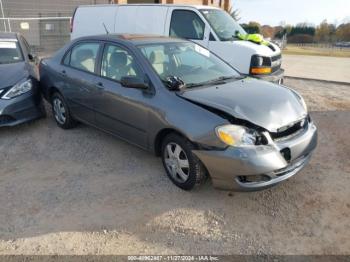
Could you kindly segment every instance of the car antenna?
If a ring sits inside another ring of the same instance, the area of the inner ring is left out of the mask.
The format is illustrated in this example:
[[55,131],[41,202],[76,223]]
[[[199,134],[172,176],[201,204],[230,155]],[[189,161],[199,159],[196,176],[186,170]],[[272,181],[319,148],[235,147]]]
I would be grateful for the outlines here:
[[107,35],[109,34],[109,32],[104,22],[102,23],[103,25]]

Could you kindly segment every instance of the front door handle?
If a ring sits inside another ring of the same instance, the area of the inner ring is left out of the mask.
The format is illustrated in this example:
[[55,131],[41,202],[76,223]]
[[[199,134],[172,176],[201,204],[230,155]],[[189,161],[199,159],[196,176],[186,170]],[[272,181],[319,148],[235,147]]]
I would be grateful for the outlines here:
[[101,90],[104,89],[103,83],[101,82],[97,82],[99,83],[96,83],[97,88]]

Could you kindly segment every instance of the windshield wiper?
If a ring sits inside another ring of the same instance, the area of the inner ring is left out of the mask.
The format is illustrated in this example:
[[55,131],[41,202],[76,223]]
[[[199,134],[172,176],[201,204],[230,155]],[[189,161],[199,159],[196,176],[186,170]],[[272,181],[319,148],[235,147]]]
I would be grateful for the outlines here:
[[217,78],[204,82],[200,83],[205,85],[209,84],[224,84],[226,83],[225,80],[234,79],[237,77],[235,76],[222,76]]
[[226,38],[222,38],[221,41],[230,41],[239,40],[239,38],[237,36],[233,35],[230,37]]
[[186,84],[186,88],[198,87],[203,86],[205,85],[202,83],[188,83],[190,84]]
[[241,79],[244,77],[242,76],[222,76],[208,81],[197,83],[192,83],[186,84],[186,87],[189,88],[194,87],[198,87],[207,85],[211,85],[215,84],[218,85],[225,84],[226,82],[226,80],[235,79]]

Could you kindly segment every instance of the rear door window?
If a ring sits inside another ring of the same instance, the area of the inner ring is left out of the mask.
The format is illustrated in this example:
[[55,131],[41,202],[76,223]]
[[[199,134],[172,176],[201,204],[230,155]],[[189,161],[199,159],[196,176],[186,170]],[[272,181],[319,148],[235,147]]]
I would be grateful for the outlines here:
[[[100,44],[98,43],[82,43],[73,47],[71,51],[69,65],[74,68],[88,72],[93,73],[95,72],[96,64],[97,57],[100,46]],[[67,62],[65,58],[64,63]]]
[[174,10],[172,13],[169,36],[171,36],[188,39],[198,40],[202,40],[204,37],[205,24],[202,20],[195,12],[187,10]]

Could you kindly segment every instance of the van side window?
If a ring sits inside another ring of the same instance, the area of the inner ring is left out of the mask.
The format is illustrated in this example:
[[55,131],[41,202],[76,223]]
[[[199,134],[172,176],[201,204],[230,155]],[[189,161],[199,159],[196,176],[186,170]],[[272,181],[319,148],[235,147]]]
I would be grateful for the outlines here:
[[133,56],[125,49],[115,45],[107,45],[104,49],[103,58],[102,56],[101,76],[103,76],[113,80],[120,81],[122,77],[133,76],[141,78],[142,74],[139,68],[136,64]]
[[[85,71],[89,72],[94,73],[95,71],[96,60],[100,44],[96,43],[82,43],[77,45],[72,49],[70,59],[69,65],[72,67]],[[64,64],[66,62],[67,62],[65,58]]]
[[188,39],[198,40],[202,40],[204,37],[205,24],[202,20],[195,12],[187,10],[176,10],[172,12],[169,36],[171,36]]

